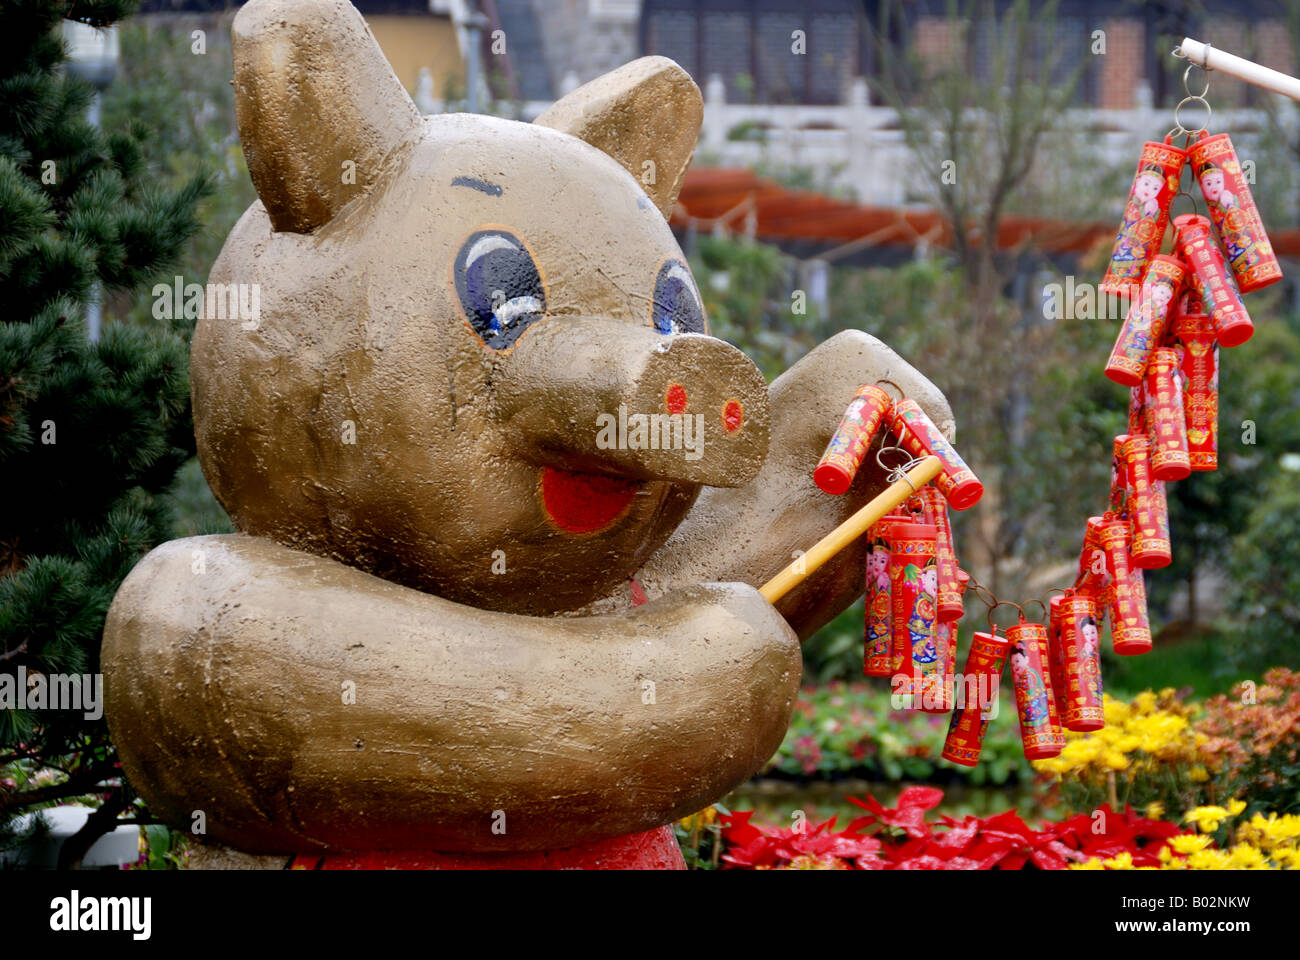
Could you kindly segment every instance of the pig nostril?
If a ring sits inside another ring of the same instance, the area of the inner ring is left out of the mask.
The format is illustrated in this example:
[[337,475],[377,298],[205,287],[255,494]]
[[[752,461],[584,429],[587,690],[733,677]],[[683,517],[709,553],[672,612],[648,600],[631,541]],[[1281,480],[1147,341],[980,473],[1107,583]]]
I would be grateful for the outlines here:
[[666,391],[665,402],[669,414],[680,414],[685,411],[688,401],[686,390],[680,383],[671,383]]
[[725,429],[729,432],[737,431],[743,424],[743,408],[741,402],[735,399],[730,399],[724,405],[722,412],[722,421]]

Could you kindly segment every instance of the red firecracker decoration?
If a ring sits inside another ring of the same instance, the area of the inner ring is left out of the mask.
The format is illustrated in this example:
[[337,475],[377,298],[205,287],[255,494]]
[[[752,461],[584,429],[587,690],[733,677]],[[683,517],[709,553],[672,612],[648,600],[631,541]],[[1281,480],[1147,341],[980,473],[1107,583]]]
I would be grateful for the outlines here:
[[1130,396],[1128,422],[1128,434],[1142,434],[1145,430],[1145,413],[1144,398],[1145,394],[1144,385],[1140,385],[1130,388]]
[[1101,538],[1104,521],[1102,516],[1094,516],[1087,519],[1082,549],[1080,553],[1078,575],[1075,585],[1075,591],[1089,596],[1099,601],[1103,597],[1106,583],[1105,553]]
[[1133,565],[1145,569],[1152,569],[1167,566],[1172,560],[1167,508],[1163,485],[1151,479],[1149,465],[1149,439],[1144,436],[1129,435],[1124,444],[1127,473],[1131,538],[1131,557]]
[[882,423],[892,410],[892,399],[886,391],[875,385],[864,385],[858,391],[846,410],[838,427],[814,471],[814,480],[817,486],[828,494],[840,495],[849,489]]
[[[1131,603],[1136,616],[1141,624],[1145,629],[1148,641],[1151,637],[1149,620],[1147,596],[1145,586],[1145,575],[1143,570],[1132,565],[1130,556],[1129,582]],[[1150,652],[1149,642],[1146,651],[1134,648],[1133,653]],[[1141,637],[1139,633],[1136,637],[1140,643]],[[1125,652],[1117,649],[1117,652]]]
[[937,714],[947,714],[953,709],[957,641],[958,637],[957,625],[953,622],[937,622],[935,628],[935,645],[939,658],[936,669],[931,673],[923,674],[921,694],[917,705],[922,712]]
[[943,758],[964,766],[975,766],[978,761],[991,710],[996,701],[999,682],[1009,647],[1008,640],[991,633],[976,632],[973,636],[961,683],[957,688],[958,707],[953,714],[942,754]]
[[937,618],[939,622],[949,622],[959,620],[964,612],[951,526],[948,517],[946,500],[934,485],[926,485],[919,491],[924,507],[924,522],[935,525],[938,531],[937,550],[938,574],[938,591]]
[[1105,554],[1107,570],[1110,580],[1107,598],[1109,604],[1113,650],[1118,654],[1131,655],[1149,652],[1152,646],[1144,589],[1140,582],[1142,574],[1130,563],[1130,530],[1128,521],[1107,516],[1101,527],[1100,536]]
[[889,519],[883,519],[871,527],[868,536],[868,548],[865,590],[865,640],[864,675],[887,678],[893,675],[893,617],[890,566],[891,549],[888,534]]
[[1184,299],[1184,305],[1175,318],[1173,332],[1183,345],[1181,361],[1184,384],[1183,397],[1190,466],[1192,471],[1212,471],[1217,469],[1219,348],[1212,320],[1201,311],[1199,295],[1189,292]]
[[1228,134],[1209,135],[1202,130],[1198,140],[1189,147],[1188,157],[1233,272],[1241,293],[1249,293],[1282,279],[1280,265],[1264,228],[1258,209]]
[[1236,346],[1249,340],[1254,331],[1254,325],[1243,301],[1234,276],[1227,266],[1218,244],[1212,234],[1209,220],[1203,216],[1188,214],[1173,219],[1176,230],[1176,247],[1189,266],[1204,309],[1208,310],[1214,323],[1219,343],[1226,347]]
[[1101,729],[1104,725],[1104,715],[1100,666],[1100,635],[1101,629],[1098,607],[1092,597],[1077,593],[1062,598],[1062,620],[1061,635],[1065,658],[1067,701],[1063,724],[1067,729],[1083,732]]
[[1067,694],[1067,671],[1064,640],[1062,632],[1064,620],[1064,602],[1073,592],[1069,591],[1062,595],[1050,598],[1048,605],[1049,614],[1048,635],[1049,657],[1049,666],[1052,682],[1053,697],[1056,704],[1056,713],[1059,721],[1063,723],[1068,701]]
[[943,469],[933,482],[954,510],[964,510],[974,506],[982,496],[984,489],[983,485],[952,446],[946,440],[921,407],[914,400],[904,399],[895,404],[891,427],[900,444],[914,457],[936,456],[943,462]]
[[1061,727],[1049,669],[1048,626],[1021,620],[1018,624],[1008,629],[1009,657],[1025,756],[1029,759],[1043,759],[1058,756],[1065,744],[1065,736]]
[[1106,377],[1129,388],[1141,385],[1151,352],[1160,344],[1177,296],[1180,292],[1186,273],[1184,266],[1178,258],[1166,255],[1158,255],[1152,259],[1141,287],[1140,294],[1131,304],[1105,369]]
[[935,638],[937,579],[936,545],[938,532],[933,524],[902,521],[891,525],[889,532],[891,553],[890,572],[893,614],[894,694],[911,694],[918,691],[914,680],[934,673],[940,667]]
[[1114,438],[1113,447],[1112,468],[1109,501],[1110,512],[1119,517],[1127,516],[1127,473],[1124,449],[1124,443],[1129,435],[1123,434]]
[[1131,298],[1144,280],[1150,263],[1159,252],[1168,221],[1173,198],[1178,191],[1183,167],[1187,157],[1186,152],[1172,145],[1172,137],[1166,137],[1164,142],[1149,141],[1144,145],[1114,246],[1109,266],[1100,286],[1102,292]]
[[1146,432],[1150,440],[1150,471],[1153,479],[1167,482],[1185,479],[1191,472],[1189,446],[1184,407],[1183,377],[1177,352],[1174,348],[1162,347],[1152,352],[1145,379]]

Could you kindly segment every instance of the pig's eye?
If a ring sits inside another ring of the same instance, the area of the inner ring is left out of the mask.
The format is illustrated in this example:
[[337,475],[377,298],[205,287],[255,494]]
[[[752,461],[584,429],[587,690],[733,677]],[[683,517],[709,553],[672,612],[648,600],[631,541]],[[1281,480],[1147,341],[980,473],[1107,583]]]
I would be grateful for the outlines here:
[[662,334],[683,333],[705,333],[705,323],[702,305],[689,269],[683,262],[676,260],[666,260],[660,268],[656,279],[652,308],[652,322],[656,329]]
[[454,265],[455,286],[465,317],[487,347],[500,350],[512,346],[528,327],[542,318],[546,311],[546,294],[538,267],[521,239],[501,228],[476,231],[462,245]]

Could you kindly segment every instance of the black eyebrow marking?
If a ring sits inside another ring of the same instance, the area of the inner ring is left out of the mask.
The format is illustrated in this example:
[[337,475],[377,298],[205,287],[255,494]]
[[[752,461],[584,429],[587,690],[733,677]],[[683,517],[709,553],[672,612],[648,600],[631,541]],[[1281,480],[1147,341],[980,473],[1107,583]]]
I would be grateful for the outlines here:
[[465,176],[456,176],[452,182],[451,186],[466,186],[492,196],[501,196],[503,192],[503,188],[499,185],[493,184],[477,178]]

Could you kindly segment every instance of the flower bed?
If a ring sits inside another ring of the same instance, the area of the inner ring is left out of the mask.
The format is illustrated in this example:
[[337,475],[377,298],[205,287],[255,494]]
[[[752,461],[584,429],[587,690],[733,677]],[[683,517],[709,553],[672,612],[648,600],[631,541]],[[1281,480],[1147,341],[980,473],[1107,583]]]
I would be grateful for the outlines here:
[[1067,732],[1067,743],[1059,757],[1034,762],[1034,769],[1053,778],[1054,787],[1067,807],[1077,810],[1091,809],[1102,802],[1131,804],[1157,817],[1165,810],[1183,810],[1202,805],[1215,805],[1230,797],[1245,797],[1247,815],[1263,810],[1285,814],[1300,812],[1300,797],[1295,786],[1300,769],[1300,673],[1278,667],[1266,672],[1262,686],[1239,684],[1231,694],[1217,696],[1198,704],[1182,700],[1173,690],[1145,691],[1128,704],[1105,697],[1106,727],[1093,733]]
[[990,721],[980,765],[970,769],[940,759],[950,716],[892,709],[889,690],[860,683],[835,682],[802,690],[786,738],[765,773],[803,779],[829,779],[852,776],[870,780],[962,780],[975,784],[1029,781],[1034,775],[1023,755],[1014,709],[1002,710]]
[[[1173,690],[1143,692],[1128,703],[1105,697],[1107,727],[1092,733],[1067,732],[1067,745],[1058,758],[1024,763],[1013,712],[1004,711],[990,723],[981,765],[968,772],[939,759],[948,718],[892,710],[887,693],[859,684],[840,683],[803,691],[788,736],[768,770],[790,778],[825,779],[862,775],[878,780],[964,778],[997,782],[1036,780],[1047,804],[1067,814],[1063,820],[1032,829],[1016,811],[962,818],[933,814],[945,793],[930,786],[906,787],[892,809],[871,798],[849,801],[866,812],[838,831],[835,817],[817,824],[801,819],[786,828],[755,823],[753,811],[730,812],[718,804],[677,825],[689,866],[753,869],[1289,869],[1300,867],[1300,796],[1295,787],[1300,769],[1300,673],[1278,667],[1267,672],[1261,685],[1244,684],[1201,703],[1188,702]],[[1171,821],[1165,812],[1186,811]]]
[[[909,787],[901,793],[897,807],[887,809],[870,797],[854,802],[867,812],[837,832],[835,818],[820,824],[803,823],[783,828],[754,824],[751,812],[720,813],[712,809],[684,822],[697,842],[690,865],[743,869],[866,869],[870,870],[987,869],[1293,869],[1300,865],[1300,816],[1258,815],[1238,826],[1235,843],[1222,849],[1213,836],[1167,821],[1139,816],[1129,807],[1119,814],[1107,806],[1033,829],[1011,810],[991,817],[928,817],[943,798],[943,791],[929,787]],[[1200,808],[1188,812],[1184,820],[1212,833],[1245,809],[1239,801],[1232,808]],[[711,836],[708,857],[700,858],[698,841],[703,833]]]

